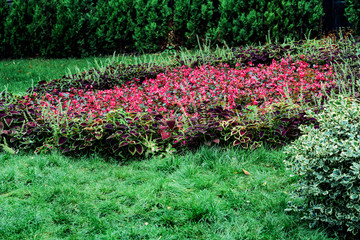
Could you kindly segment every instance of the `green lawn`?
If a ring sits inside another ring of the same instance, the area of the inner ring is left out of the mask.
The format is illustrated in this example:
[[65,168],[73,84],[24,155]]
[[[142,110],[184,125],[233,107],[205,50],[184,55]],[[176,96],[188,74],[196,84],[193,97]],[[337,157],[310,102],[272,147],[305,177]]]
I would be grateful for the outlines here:
[[[299,216],[285,212],[296,177],[291,177],[289,172],[285,170],[283,163],[284,156],[281,151],[271,151],[263,148],[252,152],[236,149],[221,150],[216,148],[205,147],[194,153],[187,153],[181,156],[155,157],[142,161],[133,161],[122,164],[95,156],[76,159],[61,156],[55,153],[48,155],[0,155],[0,236],[4,239],[275,239],[330,239],[323,230],[310,230],[305,223],[300,221]],[[247,176],[243,170],[251,174]]]

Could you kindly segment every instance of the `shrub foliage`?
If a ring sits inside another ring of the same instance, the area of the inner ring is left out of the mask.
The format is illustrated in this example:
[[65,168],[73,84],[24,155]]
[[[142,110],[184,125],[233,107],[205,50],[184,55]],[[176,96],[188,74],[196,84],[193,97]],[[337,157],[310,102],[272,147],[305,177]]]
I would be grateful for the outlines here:
[[297,175],[303,176],[297,189],[294,193],[294,197],[304,199],[304,202],[299,205],[290,203],[290,210],[299,211],[303,213],[303,218],[309,220],[312,226],[319,224],[323,224],[339,230],[347,231],[356,234],[360,228],[360,207],[359,203],[360,195],[360,187],[359,183],[360,175],[360,166],[359,161],[360,153],[359,149],[360,143],[360,101],[350,98],[341,97],[330,101],[325,106],[323,112],[316,114],[309,112],[309,116],[315,118],[319,123],[318,127],[310,126],[301,126],[300,128],[304,134],[292,144],[287,147],[286,152],[289,156],[286,162]]
[[228,44],[233,45],[262,41],[264,37],[269,33],[271,37],[279,40],[288,37],[300,38],[311,30],[313,34],[318,34],[320,25],[319,23],[323,14],[322,5],[322,1],[318,0],[313,0],[309,1],[303,0],[299,1],[289,0],[284,1],[276,0],[272,1],[260,0],[241,1],[235,0],[221,0],[219,11],[221,16],[218,27],[218,32],[220,39],[225,40]]
[[170,20],[172,13],[171,9],[168,5],[168,1],[164,0],[136,0],[134,4],[136,15],[134,33],[133,35],[134,45],[137,50],[141,52],[153,52],[161,50],[161,47],[166,46],[167,40],[167,36],[170,28],[168,24]]
[[29,32],[31,41],[30,42],[31,52],[37,55],[44,56],[54,55],[55,47],[52,40],[52,32],[54,25],[56,22],[56,17],[57,1],[38,0],[33,2],[35,4],[33,9],[32,20],[27,27]]
[[6,56],[10,53],[7,52],[8,46],[8,41],[6,41],[5,32],[5,25],[8,13],[8,8],[6,0],[0,0],[0,56]]
[[345,3],[345,14],[347,17],[353,28],[356,32],[358,35],[360,32],[360,18],[359,20],[360,12],[360,2],[356,0],[346,0]]
[[74,56],[78,57],[96,53],[96,46],[90,42],[94,36],[96,24],[94,21],[95,5],[94,1],[90,0],[83,1],[79,0],[57,0],[56,19],[52,31],[52,43],[54,46],[50,56],[65,57]]
[[31,43],[31,36],[29,31],[27,27],[31,24],[33,11],[34,1],[29,1],[15,0],[12,5],[9,13],[5,23],[5,37],[7,44],[10,48],[8,51],[9,57],[12,56],[21,57],[28,56],[34,54],[30,49]]
[[122,50],[122,49],[130,51],[133,50],[132,37],[134,33],[135,22],[135,16],[134,1],[130,0],[121,0],[123,1],[115,0],[98,0],[96,7],[96,11],[95,16],[97,27],[95,31],[95,38],[93,43],[101,53],[108,54],[112,54],[116,50]]
[[[26,1],[16,0],[8,10],[5,2],[1,1],[0,12],[1,19],[0,26],[0,36],[4,36],[0,43],[0,49],[7,49],[6,53],[1,54],[1,57],[32,57],[38,55],[46,57],[74,57],[122,52],[150,52],[161,51],[171,46],[176,48],[180,45],[192,48],[198,46],[198,38],[202,44],[209,38],[213,43],[220,44],[227,43],[233,45],[246,44],[252,42],[265,42],[264,38],[269,32],[272,38],[282,39],[286,37],[301,38],[310,31],[315,35],[319,33],[320,19],[323,13],[320,0],[302,1],[286,0],[261,1],[209,0],[205,1],[195,0],[153,0],[149,1],[139,0],[134,1],[124,0],[113,1],[97,0],[54,0],[50,1],[38,0]],[[355,7],[349,7],[349,12],[354,11]]]
[[188,47],[192,47],[198,45],[197,36],[201,42],[208,38],[214,40],[216,27],[219,17],[218,10],[215,5],[217,1],[210,0],[206,1],[197,0],[195,1],[188,0],[186,1],[174,1],[174,14],[172,26],[174,32],[175,42],[184,46]]

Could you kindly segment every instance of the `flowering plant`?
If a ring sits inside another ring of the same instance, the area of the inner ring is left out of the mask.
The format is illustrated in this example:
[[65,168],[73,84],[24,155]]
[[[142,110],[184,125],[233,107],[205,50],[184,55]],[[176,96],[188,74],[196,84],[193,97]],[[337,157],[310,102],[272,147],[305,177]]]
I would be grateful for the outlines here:
[[[81,152],[91,150],[124,157],[128,154],[139,155],[160,152],[172,145],[178,150],[190,146],[194,147],[202,143],[240,145],[244,147],[258,147],[263,142],[282,143],[297,136],[297,126],[302,123],[308,123],[312,119],[307,119],[296,110],[300,102],[316,103],[315,98],[322,99],[324,91],[337,85],[330,65],[313,66],[301,60],[293,61],[289,58],[279,61],[274,61],[269,65],[255,65],[250,62],[246,68],[237,63],[234,68],[224,63],[217,66],[205,65],[197,67],[181,66],[160,74],[153,78],[139,79],[135,78],[125,84],[105,89],[91,87],[83,89],[70,87],[66,92],[55,88],[51,92],[34,92],[18,99],[17,104],[25,111],[36,111],[37,115],[32,119],[32,125],[42,127],[35,137],[30,130],[28,137],[19,126],[10,140],[18,146],[36,147],[37,151],[44,151],[55,147],[64,152]],[[10,115],[3,110],[5,115],[0,119],[5,123],[10,121]],[[292,107],[276,107],[284,101],[288,101]],[[42,140],[31,145],[29,140],[37,137]],[[27,121],[23,117],[23,129]],[[7,124],[9,129],[14,126]]]
[[[206,65],[194,68],[183,66],[169,71],[165,74],[158,74],[156,78],[144,80],[142,84],[137,84],[136,80],[123,86],[116,86],[110,89],[95,91],[91,90],[85,91],[81,89],[72,88],[67,92],[61,92],[56,95],[47,93],[41,97],[40,102],[29,101],[29,104],[38,104],[44,107],[48,107],[52,110],[51,114],[58,114],[65,108],[67,117],[71,117],[79,113],[84,113],[93,118],[105,116],[108,112],[123,108],[127,112],[150,112],[155,111],[170,117],[182,115],[198,117],[197,111],[202,103],[207,103],[208,107],[219,105],[230,110],[240,105],[244,107],[257,106],[260,110],[265,109],[274,103],[278,103],[286,99],[296,102],[310,99],[323,97],[323,91],[336,85],[330,65],[310,67],[308,63],[301,61],[292,62],[291,59],[282,59],[281,63],[275,61],[269,66],[259,65],[254,67],[251,63],[247,68],[236,67],[231,69],[227,64],[217,67]],[[32,96],[25,96],[27,100]]]

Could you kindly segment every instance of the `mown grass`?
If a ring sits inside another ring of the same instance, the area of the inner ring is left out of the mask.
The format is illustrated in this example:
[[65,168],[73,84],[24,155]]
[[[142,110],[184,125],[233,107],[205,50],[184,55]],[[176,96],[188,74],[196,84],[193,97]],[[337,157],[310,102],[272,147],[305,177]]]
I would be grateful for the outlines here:
[[[0,155],[0,235],[2,239],[320,239],[330,239],[323,229],[313,230],[309,229],[306,223],[300,221],[299,216],[285,212],[296,177],[292,177],[283,164],[284,154],[280,151],[271,151],[264,148],[251,152],[238,149],[221,150],[216,148],[205,147],[194,153],[189,152],[180,156],[156,157],[143,161],[132,161],[121,164],[117,162],[95,156],[76,159],[65,157],[54,153],[50,155]],[[250,175],[246,175],[243,170],[249,171]]]

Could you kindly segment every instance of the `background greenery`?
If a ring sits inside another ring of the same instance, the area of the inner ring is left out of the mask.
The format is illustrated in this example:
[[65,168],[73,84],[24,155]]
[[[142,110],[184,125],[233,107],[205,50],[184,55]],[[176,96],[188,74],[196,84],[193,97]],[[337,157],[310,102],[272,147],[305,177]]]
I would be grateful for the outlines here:
[[[0,0],[0,58],[31,57],[35,56],[50,57],[83,57],[118,52],[137,53],[162,51],[166,49],[182,46],[192,48],[198,46],[198,38],[201,44],[209,40],[214,44],[222,45],[226,43],[232,46],[261,42],[265,41],[264,36],[270,35],[279,40],[290,38],[301,39],[311,31],[312,36],[319,36],[321,28],[320,20],[323,15],[321,0],[302,1],[288,0],[259,1],[211,0],[204,1],[194,0],[153,0],[149,1],[139,0],[134,1],[122,0],[117,1],[97,0],[54,0],[50,1],[40,0],[25,1],[17,0],[8,8],[5,0]],[[356,14],[357,5],[353,4],[347,14],[352,15]]]
[[345,2],[346,6],[345,10],[345,14],[352,25],[353,28],[357,34],[360,34],[360,17],[359,19],[360,13],[360,2],[355,0],[346,0]]

